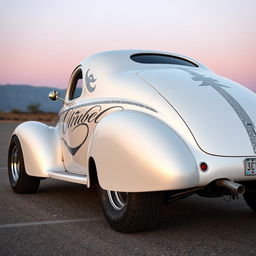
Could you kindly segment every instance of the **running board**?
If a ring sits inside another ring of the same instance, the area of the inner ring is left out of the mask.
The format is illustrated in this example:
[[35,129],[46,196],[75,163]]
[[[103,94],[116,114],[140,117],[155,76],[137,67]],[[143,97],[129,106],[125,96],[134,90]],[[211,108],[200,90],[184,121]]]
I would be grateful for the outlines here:
[[54,171],[49,173],[50,178],[52,178],[65,181],[76,183],[88,185],[86,184],[88,183],[87,176],[78,174],[75,174],[69,173],[65,171]]

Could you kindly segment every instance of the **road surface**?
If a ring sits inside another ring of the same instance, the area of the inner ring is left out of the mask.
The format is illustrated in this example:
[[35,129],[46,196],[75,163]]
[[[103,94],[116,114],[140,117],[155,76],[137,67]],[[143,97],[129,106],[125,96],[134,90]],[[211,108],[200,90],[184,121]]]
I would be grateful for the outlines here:
[[4,256],[11,255],[104,255],[192,255],[219,255],[256,255],[256,214],[249,209],[242,198],[238,200],[227,202],[222,198],[215,199],[201,198],[196,195],[164,207],[159,225],[155,230],[146,233],[128,234],[123,234],[113,231],[106,222],[102,214],[96,188],[88,189],[81,185],[47,179],[42,181],[38,193],[34,194],[19,195],[12,192],[8,180],[6,163],[7,159],[8,140],[17,123],[0,123],[0,255]]

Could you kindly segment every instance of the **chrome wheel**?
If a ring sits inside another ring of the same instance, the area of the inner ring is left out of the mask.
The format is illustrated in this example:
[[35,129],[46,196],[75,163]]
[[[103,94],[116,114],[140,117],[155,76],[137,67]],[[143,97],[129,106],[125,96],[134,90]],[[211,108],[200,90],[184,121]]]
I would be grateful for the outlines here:
[[38,177],[29,176],[26,172],[24,161],[23,154],[20,142],[17,136],[15,134],[11,139],[8,152],[8,173],[10,184],[14,192],[19,194],[26,193],[33,193],[37,192],[40,182],[40,178]]
[[152,228],[156,225],[158,218],[161,212],[161,208],[164,200],[164,192],[137,192],[131,193],[112,191],[105,190],[100,187],[100,196],[104,215],[109,225],[115,230],[119,232],[123,232],[127,233],[144,231],[148,230]]
[[123,192],[111,191],[107,191],[108,198],[110,203],[115,210],[122,210],[125,206],[127,202],[128,194],[129,193]]
[[20,174],[20,164],[19,153],[19,149],[17,145],[15,145],[12,150],[11,155],[11,164],[10,162],[11,166],[10,165],[11,169],[11,173],[14,181],[17,182],[19,178]]

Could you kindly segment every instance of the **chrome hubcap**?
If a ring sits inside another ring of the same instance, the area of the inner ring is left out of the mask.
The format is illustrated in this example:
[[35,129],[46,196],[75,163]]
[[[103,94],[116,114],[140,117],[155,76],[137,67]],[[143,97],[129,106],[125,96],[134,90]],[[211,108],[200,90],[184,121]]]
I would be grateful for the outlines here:
[[19,153],[19,149],[17,145],[15,145],[12,150],[11,157],[11,170],[12,176],[15,182],[17,182],[20,174],[20,166]]
[[127,202],[128,194],[129,193],[123,192],[111,191],[107,191],[107,194],[110,202],[112,206],[115,210],[120,210],[124,208]]

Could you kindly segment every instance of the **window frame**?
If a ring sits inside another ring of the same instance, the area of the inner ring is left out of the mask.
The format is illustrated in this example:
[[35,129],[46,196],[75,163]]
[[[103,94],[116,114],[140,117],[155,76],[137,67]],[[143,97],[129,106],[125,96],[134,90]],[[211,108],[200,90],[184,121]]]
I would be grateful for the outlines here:
[[[131,55],[130,58],[133,62],[148,65],[148,64],[157,65],[174,65],[187,66],[194,67],[198,67],[200,66],[196,63],[188,59],[178,56],[166,54],[158,53],[150,53],[144,52],[146,53],[139,53]],[[191,65],[176,64],[168,63],[147,62],[138,61],[133,58],[140,57],[141,56],[151,56],[166,57],[183,61],[186,63],[186,62]]]
[[[84,87],[84,78],[83,71],[81,65],[77,67],[76,67],[72,73],[70,79],[67,92],[66,93],[66,98],[67,102],[72,102],[77,99],[80,98],[83,93]],[[82,87],[81,94],[77,97],[73,97],[78,84],[78,80],[82,79]],[[83,78],[77,79],[77,78],[81,73],[82,77]]]

